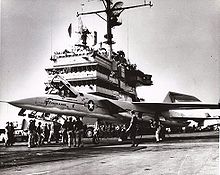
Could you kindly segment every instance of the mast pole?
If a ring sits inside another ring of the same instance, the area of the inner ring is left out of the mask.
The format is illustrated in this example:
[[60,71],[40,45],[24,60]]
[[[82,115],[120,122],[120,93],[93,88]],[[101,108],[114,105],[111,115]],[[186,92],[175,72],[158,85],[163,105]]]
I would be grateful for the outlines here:
[[107,3],[106,7],[107,21],[107,43],[109,46],[109,59],[111,59],[112,55],[112,41],[113,35],[112,37],[111,23],[110,24],[111,20],[111,12],[112,14],[111,9],[111,4],[110,0],[106,0],[106,5]]

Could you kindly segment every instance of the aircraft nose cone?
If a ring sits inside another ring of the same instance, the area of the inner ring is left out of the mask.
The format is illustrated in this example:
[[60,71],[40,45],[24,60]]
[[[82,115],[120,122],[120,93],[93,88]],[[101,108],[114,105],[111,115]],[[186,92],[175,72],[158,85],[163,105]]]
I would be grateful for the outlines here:
[[10,104],[14,106],[20,107],[20,105],[24,104],[24,101],[22,100],[17,100],[8,102]]
[[33,101],[33,98],[29,98],[27,99],[23,99],[7,102],[10,104],[14,106],[22,108],[23,107],[27,105],[31,105]]

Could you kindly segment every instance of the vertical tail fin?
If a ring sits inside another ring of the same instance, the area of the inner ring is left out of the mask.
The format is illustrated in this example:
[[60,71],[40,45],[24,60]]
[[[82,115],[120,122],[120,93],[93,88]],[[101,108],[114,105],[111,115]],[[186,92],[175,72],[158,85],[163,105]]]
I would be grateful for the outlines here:
[[165,97],[164,102],[174,103],[177,102],[201,102],[199,99],[194,96],[189,95],[185,94],[178,93],[174,92],[168,92],[167,96]]

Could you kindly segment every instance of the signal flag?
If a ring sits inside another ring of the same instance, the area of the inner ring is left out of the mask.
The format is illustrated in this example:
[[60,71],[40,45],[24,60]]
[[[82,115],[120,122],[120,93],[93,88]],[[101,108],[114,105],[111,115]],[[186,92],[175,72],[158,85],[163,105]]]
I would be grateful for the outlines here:
[[72,32],[72,24],[71,22],[68,28],[68,33],[70,38],[71,38]]

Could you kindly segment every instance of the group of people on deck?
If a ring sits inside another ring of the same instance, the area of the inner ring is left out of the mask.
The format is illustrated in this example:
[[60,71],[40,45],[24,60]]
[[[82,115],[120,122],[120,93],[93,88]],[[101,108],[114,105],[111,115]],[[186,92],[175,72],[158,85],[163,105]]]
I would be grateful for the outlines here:
[[69,147],[73,146],[73,140],[74,142],[74,146],[82,147],[83,146],[82,142],[82,138],[84,131],[84,127],[83,123],[79,117],[76,117],[76,121],[75,119],[74,121],[72,117],[70,117],[64,121],[63,125],[59,124],[55,118],[53,122],[48,124],[46,122],[43,127],[41,122],[38,122],[38,124],[36,127],[36,121],[34,120],[30,120],[28,128],[28,147],[30,148],[35,146],[39,146],[45,143],[51,143],[52,139],[54,142],[59,143],[60,137],[60,133],[62,136],[62,141],[63,145],[68,145]]
[[[41,122],[38,122],[37,126],[35,125],[36,121],[34,120],[30,120],[28,128],[28,147],[30,148],[35,146],[39,146],[45,143],[45,142],[50,143],[52,140],[59,144],[60,136],[61,134],[62,138],[62,144],[67,146],[70,147],[74,146],[75,147],[83,147],[82,138],[84,134],[84,125],[80,117],[69,117],[65,119],[63,124],[58,123],[57,119],[53,120],[53,122],[51,123],[45,123],[43,126]],[[136,116],[136,112],[135,111],[131,111],[131,118],[130,123],[125,132],[129,135],[132,142],[132,147],[134,147],[138,146],[138,143],[136,139],[137,134],[140,121],[139,117]],[[12,146],[15,141],[14,136],[14,132],[15,130],[12,122],[8,122],[6,123],[5,132],[5,146]],[[155,134],[156,142],[158,142],[162,140],[162,136],[161,135],[163,127],[159,120],[155,120],[152,124],[155,129]]]
[[69,118],[65,120],[63,125],[62,126],[63,133],[62,136],[62,140],[63,144],[68,144],[68,147],[73,147],[71,146],[78,147],[83,147],[82,140],[82,139],[84,132],[84,127],[83,123],[78,116],[77,118],[76,116],[76,120],[72,120],[74,119],[71,117],[69,117]]

